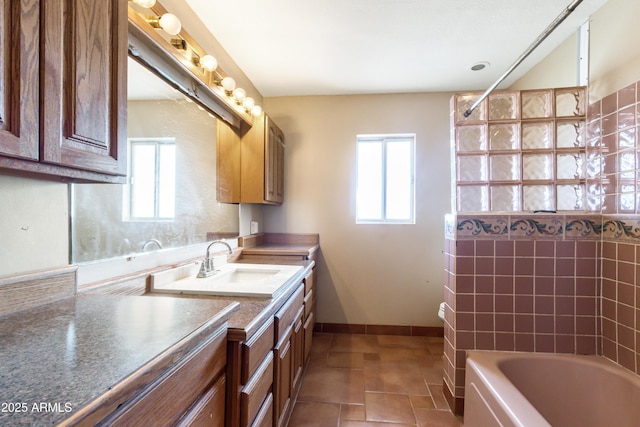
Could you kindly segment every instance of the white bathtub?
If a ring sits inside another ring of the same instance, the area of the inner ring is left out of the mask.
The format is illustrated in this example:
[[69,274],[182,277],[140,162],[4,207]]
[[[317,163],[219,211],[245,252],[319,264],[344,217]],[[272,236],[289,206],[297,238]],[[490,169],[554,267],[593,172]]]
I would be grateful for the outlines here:
[[601,356],[582,356],[559,354],[476,351],[470,351],[467,356],[465,382],[464,427],[514,426],[531,427],[558,426],[563,427],[640,427],[640,377]]

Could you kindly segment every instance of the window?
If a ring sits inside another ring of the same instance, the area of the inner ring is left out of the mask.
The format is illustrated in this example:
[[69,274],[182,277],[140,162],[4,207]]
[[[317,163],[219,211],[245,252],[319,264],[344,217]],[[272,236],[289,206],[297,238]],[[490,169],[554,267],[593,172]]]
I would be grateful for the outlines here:
[[124,217],[128,220],[143,220],[147,221],[172,220],[175,215],[175,171],[176,155],[175,140],[171,138],[161,138],[157,139],[129,139],[129,182],[124,193]]
[[415,134],[400,135],[357,135],[357,177],[356,200],[356,223],[382,223],[415,224],[414,206],[415,192],[414,178],[415,164],[414,160]]

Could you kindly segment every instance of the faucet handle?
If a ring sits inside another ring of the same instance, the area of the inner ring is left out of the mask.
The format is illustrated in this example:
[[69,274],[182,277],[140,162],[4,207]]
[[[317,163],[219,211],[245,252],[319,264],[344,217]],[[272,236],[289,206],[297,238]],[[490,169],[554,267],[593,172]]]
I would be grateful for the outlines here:
[[209,260],[208,259],[204,259],[201,264],[200,267],[200,269],[197,275],[198,278],[204,278],[209,276],[207,275],[210,275],[207,265]]

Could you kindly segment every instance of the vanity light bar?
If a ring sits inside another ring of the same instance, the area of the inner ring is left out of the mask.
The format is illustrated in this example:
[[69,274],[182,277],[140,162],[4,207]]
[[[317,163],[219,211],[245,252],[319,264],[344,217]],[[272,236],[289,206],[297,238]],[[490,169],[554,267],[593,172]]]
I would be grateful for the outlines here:
[[[221,77],[217,71],[218,64],[217,60],[214,56],[207,54],[200,56],[190,47],[188,43],[180,34],[182,27],[180,20],[176,15],[167,12],[159,16],[146,17],[146,21],[151,27],[162,30],[171,36],[178,36],[170,40],[171,45],[178,50],[190,51],[190,62],[195,66],[201,68],[206,72],[212,73],[213,82],[223,90],[226,96],[232,99],[239,108],[255,117],[260,116],[263,111],[261,107],[255,104],[253,98],[247,97],[244,89],[237,87],[234,79],[229,76]],[[128,0],[143,8],[150,9],[156,5],[156,0]]]

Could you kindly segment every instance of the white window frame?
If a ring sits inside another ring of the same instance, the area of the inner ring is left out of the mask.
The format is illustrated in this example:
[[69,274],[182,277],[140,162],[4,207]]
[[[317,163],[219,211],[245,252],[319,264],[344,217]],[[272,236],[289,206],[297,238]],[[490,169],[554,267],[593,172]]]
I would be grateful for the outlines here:
[[[127,175],[128,183],[124,186],[123,197],[123,221],[132,222],[173,222],[175,219],[175,209],[173,216],[168,217],[159,215],[159,195],[160,189],[159,184],[159,174],[161,173],[159,164],[160,160],[159,151],[161,145],[175,145],[175,138],[158,137],[160,138],[128,138],[128,171]],[[155,167],[154,216],[139,217],[133,216],[132,194],[131,187],[133,183],[132,165],[133,151],[132,147],[136,144],[141,144],[154,145],[156,154],[155,159],[156,162]],[[174,175],[174,180],[177,178]]]
[[[416,134],[411,134],[361,134],[357,135],[356,150],[356,199],[355,203],[356,219],[356,224],[415,224],[415,180]],[[387,148],[389,142],[408,141],[410,142],[410,151],[409,170],[410,174],[409,193],[409,218],[403,219],[398,219],[388,218],[386,209],[388,189],[387,188]],[[365,183],[358,182],[360,178],[359,170],[361,158],[360,153],[361,145],[366,143],[382,143],[381,174],[381,183],[377,184],[381,186],[381,216],[378,218],[364,218],[360,217],[358,206],[359,195],[362,187]]]

